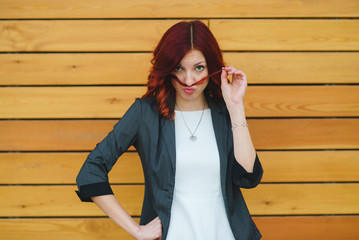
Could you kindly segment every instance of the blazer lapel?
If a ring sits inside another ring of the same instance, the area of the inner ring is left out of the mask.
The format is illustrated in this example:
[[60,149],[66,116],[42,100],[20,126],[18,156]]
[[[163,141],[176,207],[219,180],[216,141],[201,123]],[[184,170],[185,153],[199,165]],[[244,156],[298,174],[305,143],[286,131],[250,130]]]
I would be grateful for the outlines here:
[[175,130],[174,121],[164,119],[163,117],[161,120],[161,130],[163,138],[164,141],[171,161],[173,170],[174,170],[176,165],[176,161],[175,136]]
[[225,187],[227,167],[227,160],[228,158],[227,154],[228,138],[228,127],[226,122],[225,107],[220,105],[216,102],[215,102],[210,98],[208,98],[207,101],[208,102],[211,109],[211,113],[214,131],[218,148],[220,159],[220,169],[221,181],[222,187]]
[[[175,129],[174,120],[167,120],[163,118],[161,118],[161,131],[169,156],[170,160],[172,164],[172,169],[175,173],[176,159],[176,150],[175,133]],[[169,102],[169,107],[171,111],[174,111],[175,105],[175,99],[174,97],[170,97]]]

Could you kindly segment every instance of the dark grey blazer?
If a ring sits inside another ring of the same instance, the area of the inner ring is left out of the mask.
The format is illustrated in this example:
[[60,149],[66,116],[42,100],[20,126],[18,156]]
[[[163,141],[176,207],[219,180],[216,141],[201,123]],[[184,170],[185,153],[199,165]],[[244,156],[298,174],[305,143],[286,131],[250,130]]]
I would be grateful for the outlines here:
[[[119,157],[132,145],[136,148],[141,159],[145,181],[145,193],[141,216],[141,224],[146,224],[156,217],[160,217],[163,227],[163,235],[162,239],[166,239],[169,225],[175,180],[176,154],[174,121],[164,119],[159,116],[155,99],[150,98],[136,100],[123,117],[105,139],[100,142],[87,158],[76,179],[79,190],[77,193],[82,201],[91,201],[90,197],[108,194],[113,194],[108,179],[108,173]],[[214,130],[220,157],[220,163],[221,185],[226,212],[235,238],[239,240],[250,240],[260,239],[261,235],[251,218],[241,192],[239,188],[252,188],[258,185],[263,174],[263,170],[258,158],[256,157],[253,173],[247,173],[243,167],[236,162],[233,151],[233,139],[229,115],[223,100],[215,101],[207,96],[207,101],[210,106]]]

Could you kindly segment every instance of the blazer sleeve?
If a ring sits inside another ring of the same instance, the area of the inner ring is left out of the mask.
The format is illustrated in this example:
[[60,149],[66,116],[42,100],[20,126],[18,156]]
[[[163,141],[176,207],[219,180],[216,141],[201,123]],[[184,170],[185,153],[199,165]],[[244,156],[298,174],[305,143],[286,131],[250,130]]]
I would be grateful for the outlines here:
[[91,202],[91,197],[110,194],[114,194],[110,186],[108,178],[108,174],[119,157],[132,145],[136,145],[141,119],[141,104],[140,99],[136,99],[136,100],[123,116],[119,122],[115,125],[113,129],[101,142],[97,144],[93,151],[89,154],[80,171],[76,179],[76,182],[79,190],[76,193],[82,201]]
[[263,173],[263,169],[258,157],[257,153],[256,156],[253,171],[252,173],[248,173],[234,158],[234,165],[232,170],[233,172],[233,181],[235,186],[242,188],[253,188],[257,186],[260,182],[262,178]]

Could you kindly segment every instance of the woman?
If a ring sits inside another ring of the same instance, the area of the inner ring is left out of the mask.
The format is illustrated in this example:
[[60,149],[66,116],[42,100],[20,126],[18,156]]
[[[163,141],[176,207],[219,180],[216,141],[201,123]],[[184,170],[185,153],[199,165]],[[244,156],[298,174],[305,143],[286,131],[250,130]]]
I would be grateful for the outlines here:
[[[78,194],[82,201],[93,201],[114,221],[137,239],[260,239],[261,236],[251,218],[239,188],[252,188],[259,184],[263,171],[253,146],[245,116],[243,102],[247,81],[244,73],[230,66],[224,67],[222,55],[216,40],[206,25],[199,21],[177,23],[165,33],[154,51],[153,66],[149,75],[146,94],[134,103],[105,139],[90,153],[77,178]],[[140,225],[135,222],[127,212],[123,209],[114,196],[108,182],[108,173],[120,155],[126,151],[131,145],[135,146],[141,159],[145,180],[145,195],[142,209]],[[231,84],[226,78],[232,74]]]

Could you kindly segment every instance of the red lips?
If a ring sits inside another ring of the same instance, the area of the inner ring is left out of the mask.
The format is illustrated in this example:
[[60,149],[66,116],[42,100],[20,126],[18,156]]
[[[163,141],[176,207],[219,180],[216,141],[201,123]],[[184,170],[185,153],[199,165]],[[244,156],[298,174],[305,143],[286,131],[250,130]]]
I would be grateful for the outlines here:
[[192,94],[195,90],[195,89],[191,87],[185,87],[184,89],[183,87],[183,91],[187,94],[189,95]]

